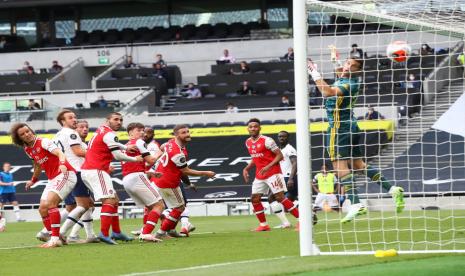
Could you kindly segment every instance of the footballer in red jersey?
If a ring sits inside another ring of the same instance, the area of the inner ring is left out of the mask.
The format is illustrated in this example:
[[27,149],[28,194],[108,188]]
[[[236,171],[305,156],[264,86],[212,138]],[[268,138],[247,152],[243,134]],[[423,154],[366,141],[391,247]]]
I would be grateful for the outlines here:
[[64,154],[57,145],[48,139],[37,137],[32,129],[26,124],[22,123],[18,123],[12,126],[11,133],[11,137],[14,144],[23,148],[28,156],[33,160],[33,176],[26,184],[26,190],[33,186],[37,181],[43,169],[46,175],[49,180],[41,196],[40,203],[39,212],[42,218],[44,225],[51,234],[50,240],[40,246],[46,248],[60,247],[63,243],[60,239],[60,213],[58,207],[59,203],[71,192],[75,185],[77,180],[75,170],[68,162]]
[[147,208],[147,216],[144,220],[144,226],[139,236],[139,240],[151,242],[156,242],[161,241],[153,236],[152,233],[164,209],[164,204],[161,197],[157,191],[155,185],[146,177],[146,162],[150,166],[154,164],[157,159],[162,155],[161,151],[153,157],[147,148],[145,142],[142,138],[144,134],[144,125],[140,123],[131,123],[127,126],[127,130],[130,140],[126,145],[136,145],[136,150],[132,153],[126,153],[130,156],[135,156],[140,155],[145,159],[140,162],[122,162],[123,186],[128,194],[138,206]]
[[279,163],[283,158],[281,151],[272,138],[260,134],[261,127],[259,119],[253,118],[248,121],[247,126],[248,131],[251,137],[246,140],[246,147],[253,160],[243,169],[243,176],[246,183],[249,182],[249,175],[248,171],[254,166],[256,167],[255,179],[252,185],[252,192],[251,199],[254,211],[260,223],[254,231],[269,231],[270,227],[267,223],[264,212],[264,208],[261,202],[261,198],[264,194],[267,195],[270,189],[277,201],[283,205],[285,209],[297,218],[299,217],[298,207],[284,195],[287,190],[282,172]]
[[163,154],[160,158],[156,171],[161,174],[161,178],[152,178],[152,180],[158,188],[159,192],[163,199],[167,207],[172,209],[168,216],[164,220],[160,228],[155,235],[156,238],[163,238],[169,230],[174,230],[185,208],[185,202],[180,187],[181,180],[183,175],[194,176],[204,176],[210,178],[215,177],[215,172],[211,171],[199,171],[189,168],[187,161],[187,152],[186,145],[191,139],[189,128],[185,125],[176,125],[173,130],[174,138],[171,139],[161,147]]
[[[114,188],[110,174],[110,162],[114,159],[127,162],[140,162],[144,160],[140,155],[135,157],[129,156],[121,151],[122,148],[132,152],[136,146],[125,146],[120,144],[115,132],[121,128],[123,120],[121,113],[112,112],[108,115],[105,124],[99,127],[89,142],[84,162],[81,168],[81,175],[85,184],[94,194],[95,200],[102,201],[101,218],[101,231],[98,237],[101,241],[111,245],[116,244],[115,240],[129,241],[133,239],[121,232],[119,222],[118,209],[119,199]],[[112,229],[111,238],[109,235],[110,226]]]

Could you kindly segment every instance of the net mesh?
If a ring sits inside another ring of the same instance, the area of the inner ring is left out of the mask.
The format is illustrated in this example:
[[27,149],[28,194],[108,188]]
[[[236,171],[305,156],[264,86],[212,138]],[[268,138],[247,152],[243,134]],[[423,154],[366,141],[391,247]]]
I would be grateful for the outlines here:
[[[358,216],[348,224],[341,221],[353,207],[346,199],[341,212],[331,210],[330,198],[317,206],[319,223],[314,229],[314,239],[322,252],[363,252],[395,248],[402,251],[419,251],[442,250],[450,251],[465,250],[465,203],[462,198],[465,191],[465,178],[464,137],[454,130],[454,124],[463,123],[465,116],[460,105],[464,90],[463,69],[460,58],[464,48],[463,41],[465,29],[465,1],[350,1],[330,2],[308,1],[309,16],[331,20],[309,20],[308,53],[325,80],[331,84],[336,80],[330,47],[335,47],[342,62],[350,56],[361,56],[366,61],[360,79],[360,94],[351,96],[355,104],[352,109],[361,131],[362,160],[382,173],[389,182],[404,189],[406,206],[402,213],[396,213],[394,201],[386,189],[365,175],[365,170],[355,170],[356,164],[349,162],[355,176],[355,183],[362,203],[369,209],[367,214]],[[406,62],[395,62],[386,56],[386,47],[395,41],[406,41],[412,50]],[[323,163],[332,168],[332,163],[324,145],[315,143],[312,136],[312,168],[318,170]],[[318,101],[320,91],[310,81],[311,104],[324,109],[326,98]],[[378,112],[379,118],[368,121],[369,106]],[[329,140],[326,125],[322,125],[320,136]],[[447,111],[457,122],[444,119]],[[362,52],[350,48],[354,43]],[[342,194],[337,189],[333,194]]]

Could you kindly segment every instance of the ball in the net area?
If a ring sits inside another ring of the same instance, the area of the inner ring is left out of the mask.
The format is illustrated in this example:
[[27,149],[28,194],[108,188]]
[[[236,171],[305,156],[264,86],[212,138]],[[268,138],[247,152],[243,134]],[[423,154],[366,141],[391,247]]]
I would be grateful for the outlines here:
[[386,50],[386,54],[388,58],[395,62],[404,62],[409,58],[411,51],[411,47],[407,42],[403,41],[394,41],[388,45]]

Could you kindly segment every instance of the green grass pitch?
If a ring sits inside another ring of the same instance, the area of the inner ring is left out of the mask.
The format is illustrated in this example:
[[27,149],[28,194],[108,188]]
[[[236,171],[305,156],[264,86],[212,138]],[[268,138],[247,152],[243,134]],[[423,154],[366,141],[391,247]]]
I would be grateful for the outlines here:
[[[37,247],[40,243],[34,238],[36,233],[41,227],[41,223],[11,223],[7,225],[7,231],[0,234],[0,275],[128,275],[280,275],[364,275],[432,275],[461,275],[465,269],[465,254],[405,254],[388,258],[376,258],[372,255],[299,257],[298,234],[292,229],[280,230],[274,229],[270,232],[256,233],[249,231],[258,224],[254,216],[234,216],[230,217],[194,217],[190,219],[198,228],[190,238],[173,239],[157,244],[134,242],[111,246],[103,244],[88,244],[72,245],[54,249],[42,249]],[[404,250],[415,249],[465,249],[465,211],[428,211],[426,212],[406,212],[400,216],[389,213],[372,212],[367,216],[350,224],[342,225],[338,223],[339,214],[319,214],[320,221],[315,229],[315,238],[321,249],[328,252],[330,243],[333,250],[371,250],[395,248]],[[127,232],[140,228],[141,219],[122,220],[123,230]],[[276,225],[277,221],[274,217],[268,216],[271,225]],[[99,222],[95,221],[98,229]]]

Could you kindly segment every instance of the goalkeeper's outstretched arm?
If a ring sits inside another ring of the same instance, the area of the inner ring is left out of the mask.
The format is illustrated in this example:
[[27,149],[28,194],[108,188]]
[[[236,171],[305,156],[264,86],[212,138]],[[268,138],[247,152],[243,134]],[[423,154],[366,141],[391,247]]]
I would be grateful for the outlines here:
[[316,66],[311,59],[308,59],[307,63],[307,67],[308,73],[313,79],[319,90],[322,94],[324,97],[341,96],[343,95],[343,92],[337,87],[332,87],[326,82],[318,71]]

